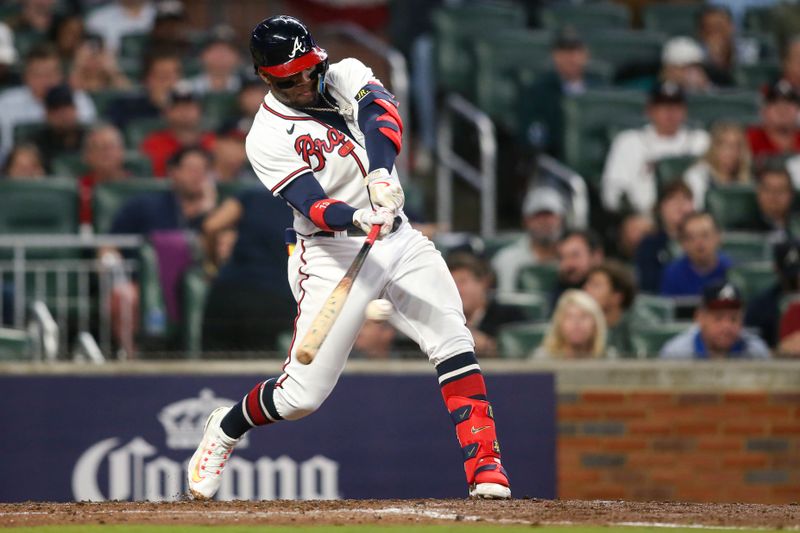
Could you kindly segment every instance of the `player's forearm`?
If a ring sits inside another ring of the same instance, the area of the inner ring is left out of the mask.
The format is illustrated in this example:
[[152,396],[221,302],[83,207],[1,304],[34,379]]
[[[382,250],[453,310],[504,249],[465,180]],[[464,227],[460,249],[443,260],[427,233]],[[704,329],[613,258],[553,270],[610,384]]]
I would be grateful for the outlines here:
[[357,209],[344,202],[329,198],[313,175],[309,172],[298,177],[285,187],[279,194],[295,209],[300,212],[320,228],[338,231],[352,227],[353,215]]
[[365,137],[365,148],[368,155],[370,172],[379,168],[383,168],[391,172],[398,154],[398,148],[394,141],[385,135],[381,130],[381,123],[378,119],[380,115],[386,112],[380,107],[374,103],[367,106],[359,117],[359,122]]

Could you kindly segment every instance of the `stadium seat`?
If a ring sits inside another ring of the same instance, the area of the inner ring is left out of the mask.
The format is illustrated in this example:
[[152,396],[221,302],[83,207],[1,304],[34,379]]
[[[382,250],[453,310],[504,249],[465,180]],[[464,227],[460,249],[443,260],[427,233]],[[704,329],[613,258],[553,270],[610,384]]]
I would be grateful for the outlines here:
[[102,234],[109,232],[116,213],[128,199],[144,192],[165,191],[170,189],[170,184],[168,180],[161,180],[149,178],[136,178],[117,182],[99,184],[94,188],[93,205],[93,223],[95,232]]
[[236,196],[249,189],[254,189],[263,190],[263,186],[257,182],[247,182],[237,181],[235,182],[226,182],[217,184],[217,189],[219,197],[219,202],[220,202],[230,197]]
[[485,112],[511,130],[516,130],[518,126],[521,97],[520,90],[521,82],[515,74],[521,69],[545,69],[550,63],[550,46],[552,38],[549,32],[520,29],[513,29],[490,35],[475,42],[476,67],[476,104]]
[[[176,325],[170,322],[167,314],[162,289],[159,278],[159,270],[157,254],[153,246],[146,242],[140,247],[138,256],[140,261],[139,279],[140,293],[140,314],[143,327],[143,335],[147,337],[170,337],[176,329]],[[163,317],[163,324],[159,324],[159,327],[163,326],[163,331],[155,331],[149,317],[156,315]]]
[[648,323],[656,321],[667,323],[671,322],[675,320],[676,310],[675,302],[672,298],[646,294],[638,294],[629,312],[632,314],[637,323]]
[[601,32],[587,33],[584,38],[593,57],[610,64],[618,71],[626,67],[637,66],[653,66],[657,67],[660,63],[661,51],[666,38],[665,34],[640,30],[620,30],[616,29]]
[[577,96],[566,98],[563,103],[565,119],[565,159],[568,166],[589,180],[595,180],[600,176],[609,146],[609,142],[606,131],[609,125],[626,121],[631,122],[642,118],[645,107],[645,95],[639,92],[622,90],[593,90]]
[[77,186],[74,180],[55,178],[25,181],[0,180],[0,234],[30,234],[34,233],[47,234],[65,234],[76,233],[78,228],[78,195]]
[[774,12],[772,7],[764,7],[754,6],[749,8],[745,11],[744,20],[744,26],[748,31],[771,32],[775,30]]
[[737,67],[734,72],[735,79],[737,86],[745,89],[756,90],[778,78],[781,72],[781,65],[780,61],[771,59],[764,59],[753,65],[741,65]]
[[497,339],[498,352],[502,358],[515,358],[520,359],[530,357],[536,349],[541,343],[549,327],[549,323],[537,323],[533,324],[511,324],[501,327]]
[[118,53],[118,57],[122,59],[127,59],[141,61],[141,59],[144,55],[148,46],[149,40],[149,33],[131,33],[122,36],[120,42]]
[[770,254],[771,245],[764,235],[759,233],[739,232],[723,232],[722,237],[721,250],[737,262],[755,262],[767,260]]
[[540,20],[543,27],[547,29],[556,30],[569,26],[574,28],[580,32],[589,32],[601,29],[612,29],[627,28],[631,27],[630,12],[625,6],[609,2],[594,2],[592,3],[582,3],[574,5],[564,4],[542,9],[540,13]]
[[[57,176],[64,176],[76,178],[85,174],[88,170],[82,159],[81,154],[74,153],[58,156],[52,160],[52,173]],[[152,176],[152,165],[150,159],[139,151],[128,150],[125,154],[124,165],[125,169],[130,172],[133,177]]]
[[23,123],[15,125],[13,129],[13,134],[14,144],[17,145],[28,142],[31,142],[35,136],[45,129],[46,125],[44,123],[36,122],[30,123]]
[[695,35],[696,17],[702,7],[702,3],[650,3],[645,5],[643,12],[643,20],[644,28],[648,30],[661,32],[671,36],[686,35]]
[[723,120],[739,123],[749,123],[759,120],[759,98],[758,93],[751,91],[718,91],[713,93],[688,95],[687,102],[689,119],[696,122],[701,122],[708,128],[713,122]]
[[98,116],[106,116],[109,110],[111,103],[118,99],[127,97],[137,93],[135,90],[127,89],[105,89],[89,93],[97,111]]
[[446,91],[459,92],[468,97],[474,95],[474,57],[472,57],[471,45],[474,41],[476,35],[485,35],[495,30],[508,31],[514,28],[523,28],[526,22],[526,14],[522,7],[511,4],[476,4],[438,10],[432,16],[436,44],[435,48],[437,87]]
[[9,361],[30,360],[32,349],[30,339],[27,331],[0,327],[0,361]]
[[639,325],[632,330],[631,339],[636,357],[642,359],[658,357],[660,351],[664,344],[673,337],[681,333],[693,325],[691,322],[671,322],[654,325]]
[[687,155],[685,156],[676,156],[663,158],[656,161],[654,168],[659,191],[669,183],[677,179],[681,179],[685,171],[698,159],[696,156]]
[[518,290],[525,292],[548,292],[554,289],[558,282],[558,274],[556,265],[550,264],[541,264],[537,265],[532,265],[525,267],[518,272],[517,285]]
[[153,118],[142,118],[131,121],[126,127],[124,133],[127,147],[132,150],[138,150],[144,138],[152,132],[157,131],[166,127],[166,121],[161,117]]
[[199,268],[190,269],[184,276],[183,283],[183,324],[184,347],[188,358],[199,358],[202,350],[202,330],[205,301],[208,291],[208,284],[204,272]]
[[546,294],[540,293],[530,293],[504,292],[495,294],[495,301],[500,304],[517,308],[523,312],[529,321],[541,321],[547,319],[549,312],[549,302]]
[[709,189],[706,195],[706,205],[708,210],[723,230],[732,230],[749,221],[757,219],[759,215],[755,189],[751,184],[731,184],[724,187],[714,187]]
[[483,253],[485,257],[492,258],[498,251],[504,247],[514,243],[515,242],[525,235],[525,232],[519,231],[512,232],[503,232],[491,237],[483,238],[484,246]]
[[728,280],[733,283],[742,290],[745,300],[748,301],[770,287],[778,281],[773,264],[769,261],[746,263],[735,266],[728,271]]
[[214,92],[203,95],[201,102],[203,113],[204,121],[209,125],[211,129],[215,129],[222,125],[229,117],[238,115],[238,100],[237,93],[233,92]]

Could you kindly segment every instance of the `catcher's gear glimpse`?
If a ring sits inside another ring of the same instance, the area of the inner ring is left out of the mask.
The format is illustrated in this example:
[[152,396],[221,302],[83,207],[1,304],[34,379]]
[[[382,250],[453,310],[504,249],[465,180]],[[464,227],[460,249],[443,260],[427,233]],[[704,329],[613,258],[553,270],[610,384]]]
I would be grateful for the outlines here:
[[324,75],[328,65],[328,56],[325,50],[317,46],[313,37],[306,26],[299,20],[293,17],[284,15],[278,15],[266,19],[261,22],[252,30],[250,42],[250,49],[256,73],[265,73],[282,78],[291,76],[320,63],[323,63],[323,71],[319,76],[320,84],[324,83]]

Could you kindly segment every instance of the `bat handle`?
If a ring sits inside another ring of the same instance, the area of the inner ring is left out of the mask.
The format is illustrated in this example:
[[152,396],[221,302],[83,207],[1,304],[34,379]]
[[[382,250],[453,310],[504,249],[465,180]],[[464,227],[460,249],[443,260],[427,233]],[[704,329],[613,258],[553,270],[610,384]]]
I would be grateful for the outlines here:
[[365,243],[372,245],[375,241],[379,233],[381,228],[381,224],[374,224],[370,230],[366,238]]

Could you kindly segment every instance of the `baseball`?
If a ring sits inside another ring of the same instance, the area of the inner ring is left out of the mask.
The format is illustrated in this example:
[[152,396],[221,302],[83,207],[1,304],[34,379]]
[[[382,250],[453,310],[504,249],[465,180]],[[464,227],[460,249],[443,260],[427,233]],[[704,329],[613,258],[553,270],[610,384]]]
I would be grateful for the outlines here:
[[393,312],[393,306],[391,302],[385,299],[376,299],[369,302],[365,310],[365,317],[370,320],[381,321],[389,320]]

